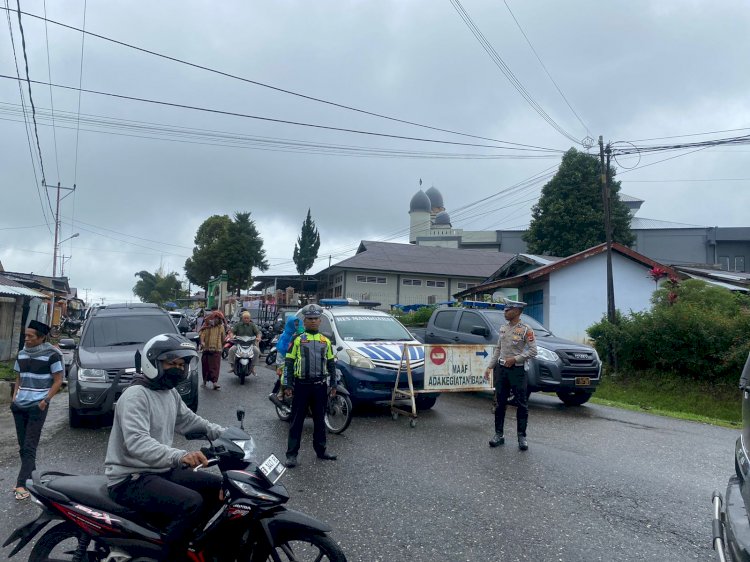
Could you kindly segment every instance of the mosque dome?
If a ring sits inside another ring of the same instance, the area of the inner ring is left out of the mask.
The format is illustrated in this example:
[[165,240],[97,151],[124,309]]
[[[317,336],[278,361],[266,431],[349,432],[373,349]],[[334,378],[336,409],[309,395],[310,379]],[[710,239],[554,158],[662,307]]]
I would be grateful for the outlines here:
[[427,195],[431,203],[431,208],[436,209],[444,209],[443,197],[439,190],[433,186],[426,191],[426,195]]
[[415,212],[431,212],[431,202],[430,198],[425,192],[420,189],[412,198],[410,202],[410,213]]
[[441,211],[435,216],[434,223],[435,226],[442,226],[451,227],[451,223],[449,214],[445,211]]

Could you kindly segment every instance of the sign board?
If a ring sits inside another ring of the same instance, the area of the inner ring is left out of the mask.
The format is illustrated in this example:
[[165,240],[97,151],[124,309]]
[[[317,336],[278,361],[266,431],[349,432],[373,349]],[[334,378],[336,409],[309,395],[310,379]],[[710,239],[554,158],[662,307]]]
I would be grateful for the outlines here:
[[485,371],[495,347],[494,345],[443,345],[425,344],[424,383],[424,391],[436,392],[493,390],[492,375],[485,379]]

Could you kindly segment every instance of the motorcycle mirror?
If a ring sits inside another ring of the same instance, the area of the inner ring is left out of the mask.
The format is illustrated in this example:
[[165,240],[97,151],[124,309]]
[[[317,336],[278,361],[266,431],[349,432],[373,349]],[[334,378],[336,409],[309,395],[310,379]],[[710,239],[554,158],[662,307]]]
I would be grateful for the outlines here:
[[236,415],[237,419],[240,423],[240,429],[244,429],[243,421],[245,416],[245,410],[241,408],[236,410]]
[[142,364],[141,355],[140,350],[137,350],[135,354],[135,369],[137,373],[140,373]]

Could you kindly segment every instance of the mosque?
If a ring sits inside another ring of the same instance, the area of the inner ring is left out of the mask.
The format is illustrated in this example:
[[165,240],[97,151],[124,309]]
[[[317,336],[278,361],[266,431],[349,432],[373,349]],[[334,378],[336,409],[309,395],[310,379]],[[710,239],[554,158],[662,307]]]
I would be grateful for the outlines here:
[[[750,257],[750,227],[726,227],[694,225],[636,216],[644,200],[620,193],[621,200],[631,211],[631,229],[637,238],[631,249],[660,263],[678,266],[706,266],[710,268],[736,272],[747,272],[746,259]],[[453,227],[441,193],[434,185],[425,191],[419,189],[412,197],[409,206],[410,225],[409,242],[419,246],[436,246],[457,249],[481,249],[513,254],[527,254],[527,246],[523,238],[526,230],[521,228],[500,230],[471,231]]]

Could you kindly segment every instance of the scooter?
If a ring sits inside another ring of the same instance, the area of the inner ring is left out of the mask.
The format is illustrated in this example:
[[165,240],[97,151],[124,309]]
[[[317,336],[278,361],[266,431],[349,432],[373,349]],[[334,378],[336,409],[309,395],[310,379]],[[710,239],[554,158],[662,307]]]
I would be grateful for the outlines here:
[[[255,446],[252,436],[245,432],[242,423],[245,410],[237,410],[240,427],[230,427],[217,439],[201,450],[209,460],[209,465],[218,465],[222,475],[222,506],[196,528],[187,554],[189,560],[220,562],[284,560],[293,552],[313,559],[346,562],[345,554],[329,534],[332,530],[330,526],[300,512],[287,509],[284,504],[289,500],[288,490],[279,482],[287,468],[272,454],[260,465],[253,463]],[[70,560],[74,562],[141,562],[159,557],[165,538],[160,529],[145,522],[142,516],[116,503],[108,495],[106,477],[35,471],[26,486],[43,512],[36,519],[16,529],[4,543],[3,548],[17,542],[8,557],[14,556],[52,522],[58,522],[39,538],[30,553],[29,561]],[[206,435],[196,433],[185,435],[189,439],[207,439]]]
[[[329,391],[327,394],[328,398],[324,420],[328,432],[335,434],[341,434],[347,429],[352,420],[352,404],[349,392],[344,385],[340,383],[340,374],[337,373],[336,392],[335,396],[331,396]],[[292,414],[292,398],[284,397],[280,399],[277,395],[281,383],[277,382],[278,386],[274,387],[274,391],[269,395],[269,399],[275,405],[277,416],[283,421],[290,421]],[[309,408],[306,416],[310,417],[313,414]]]
[[223,359],[227,359],[229,350],[230,350],[233,344],[232,342],[233,338],[233,336],[231,332],[230,331],[225,338],[222,350],[222,357]]
[[277,357],[277,352],[276,345],[278,342],[279,336],[277,333],[273,338],[271,342],[271,348],[268,352],[266,356],[265,361],[267,365],[271,365],[275,364]]
[[239,377],[241,386],[245,384],[245,378],[251,374],[251,364],[254,357],[254,348],[255,338],[250,336],[237,336],[231,340],[231,344],[236,346],[235,353],[234,370],[234,374]]

